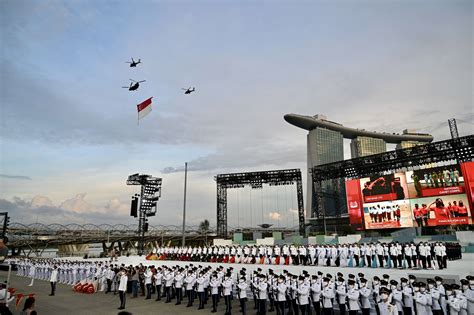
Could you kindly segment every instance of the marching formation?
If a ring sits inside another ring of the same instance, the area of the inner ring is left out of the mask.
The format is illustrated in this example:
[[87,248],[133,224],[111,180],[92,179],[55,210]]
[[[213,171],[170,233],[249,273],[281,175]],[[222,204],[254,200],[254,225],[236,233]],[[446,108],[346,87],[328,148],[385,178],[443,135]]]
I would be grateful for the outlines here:
[[279,315],[290,314],[303,314],[330,315],[336,310],[341,314],[356,315],[359,311],[364,315],[368,315],[374,310],[380,315],[390,314],[423,315],[438,314],[465,315],[474,313],[474,277],[469,275],[458,283],[445,284],[441,276],[419,282],[413,274],[405,278],[395,279],[387,274],[369,279],[362,273],[345,275],[340,272],[334,275],[317,271],[314,275],[304,270],[299,274],[292,274],[284,269],[279,275],[269,268],[266,274],[259,268],[253,272],[248,272],[244,266],[240,269],[195,265],[191,263],[185,266],[128,266],[114,264],[110,262],[69,262],[47,259],[35,261],[22,259],[13,261],[18,267],[18,275],[34,279],[56,281],[66,284],[75,284],[90,282],[94,288],[94,292],[118,293],[120,297],[120,309],[125,309],[127,292],[134,298],[145,295],[145,300],[161,301],[165,303],[184,304],[188,307],[206,308],[215,313],[220,302],[225,304],[225,315],[231,314],[234,307],[246,315],[251,308],[261,315],[274,311]]
[[238,245],[224,246],[196,247],[160,247],[147,256],[147,260],[171,260],[205,262],[252,264],[293,265],[331,266],[344,267],[417,268],[427,269],[432,268],[442,269],[447,267],[447,260],[461,259],[461,246],[457,243],[444,243],[440,242],[430,243],[426,242],[415,244],[414,242],[408,243],[401,243],[397,242],[387,243],[376,242],[378,243],[359,243],[336,245],[313,245],[303,246],[285,245],[281,246],[251,245],[242,246]]

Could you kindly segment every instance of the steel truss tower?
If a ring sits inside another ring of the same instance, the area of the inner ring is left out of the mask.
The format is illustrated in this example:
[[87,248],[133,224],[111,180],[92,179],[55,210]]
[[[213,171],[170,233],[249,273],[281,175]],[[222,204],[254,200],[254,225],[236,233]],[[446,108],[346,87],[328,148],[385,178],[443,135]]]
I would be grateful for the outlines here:
[[305,236],[305,220],[303,200],[302,178],[300,169],[288,169],[286,170],[282,170],[264,171],[243,173],[221,174],[214,176],[217,184],[217,235],[223,238],[227,238],[227,189],[232,188],[242,188],[246,185],[250,185],[252,189],[261,189],[265,183],[272,186],[281,185],[293,185],[296,181],[298,210],[299,230],[300,235]]

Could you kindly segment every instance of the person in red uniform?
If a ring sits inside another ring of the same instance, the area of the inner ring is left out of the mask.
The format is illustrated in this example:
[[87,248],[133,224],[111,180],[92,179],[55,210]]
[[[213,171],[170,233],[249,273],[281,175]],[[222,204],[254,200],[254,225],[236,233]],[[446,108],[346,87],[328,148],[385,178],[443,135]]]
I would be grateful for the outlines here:
[[414,204],[415,208],[413,210],[413,214],[418,226],[418,227],[422,227],[423,225],[421,210],[418,204]]
[[453,201],[452,210],[451,208],[452,217],[458,217],[459,215],[459,209],[458,205],[456,201]]
[[457,212],[459,217],[467,217],[468,215],[468,211],[466,206],[464,205],[462,200],[460,200],[458,204],[458,212]]
[[428,225],[429,212],[426,204],[422,204],[421,209],[420,207],[420,212],[423,222],[425,226],[429,226]]
[[449,217],[448,209],[445,206],[441,198],[438,198],[430,204],[428,206],[431,212],[433,210],[435,213],[436,221],[438,222],[439,220],[448,219]]

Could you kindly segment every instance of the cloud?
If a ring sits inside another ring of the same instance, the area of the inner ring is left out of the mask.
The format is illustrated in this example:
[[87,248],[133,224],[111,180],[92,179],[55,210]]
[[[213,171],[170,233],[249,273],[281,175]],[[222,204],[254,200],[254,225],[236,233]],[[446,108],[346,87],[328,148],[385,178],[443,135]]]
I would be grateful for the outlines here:
[[277,221],[281,219],[281,214],[277,212],[270,212],[269,211],[268,216],[271,220]]
[[28,176],[16,175],[12,175],[0,174],[0,177],[10,179],[28,180],[32,180],[32,178]]
[[0,199],[0,211],[4,211],[8,212],[12,222],[19,222],[26,224],[38,222],[46,224],[57,223],[74,223],[83,224],[87,223],[100,224],[104,223],[113,224],[124,223],[128,218],[128,211],[125,211],[125,204],[114,198],[106,205],[102,207],[89,204],[84,199],[86,194],[77,194],[79,195],[65,201],[59,205],[54,205],[48,197],[42,196],[36,196],[29,200],[16,197],[11,200]]

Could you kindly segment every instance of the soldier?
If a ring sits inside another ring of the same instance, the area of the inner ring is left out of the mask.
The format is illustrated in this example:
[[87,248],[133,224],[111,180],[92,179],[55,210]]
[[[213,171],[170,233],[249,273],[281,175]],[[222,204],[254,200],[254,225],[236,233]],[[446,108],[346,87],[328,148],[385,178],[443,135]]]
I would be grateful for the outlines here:
[[360,287],[359,291],[360,295],[360,299],[362,314],[365,315],[370,315],[370,310],[371,306],[370,303],[369,298],[371,294],[371,289],[367,287],[367,280],[364,278],[360,278]]
[[378,306],[381,315],[398,315],[398,310],[396,305],[390,303],[389,298],[391,292],[388,288],[382,287],[379,292],[380,296],[380,301],[378,302]]
[[[185,269],[181,268],[176,272],[175,278],[174,276],[175,283],[176,297],[176,301],[175,305],[180,305],[182,300],[183,287],[184,277],[184,270]],[[161,291],[161,284],[160,287],[156,286],[157,287],[158,297]]]
[[360,295],[358,290],[357,290],[355,286],[356,284],[354,280],[349,279],[347,283],[348,283],[348,287],[347,294],[349,311],[349,315],[357,315],[357,313],[360,309],[359,304],[359,299]]
[[320,277],[322,276],[322,272],[318,272],[318,275],[313,275],[312,277],[311,286],[311,290],[313,307],[315,311],[316,315],[321,315],[321,302],[320,304],[321,299],[322,285],[322,281]]
[[267,302],[268,294],[267,289],[268,291],[268,285],[266,277],[263,273],[260,276],[260,282],[257,288],[258,292],[258,314],[261,315],[265,315],[267,310]]
[[405,278],[401,278],[401,282],[403,298],[403,311],[404,315],[410,315],[412,314],[413,304],[413,298],[414,292],[411,286],[409,285],[408,284],[408,280]]
[[233,283],[232,282],[232,278],[230,273],[227,273],[224,278],[223,282],[222,283],[224,299],[225,299],[226,309],[225,315],[230,315],[232,307],[231,302],[232,295],[231,295]]
[[332,302],[335,296],[333,287],[330,286],[330,280],[328,277],[324,277],[326,278],[323,278],[322,293],[321,292],[323,299],[322,303],[323,309],[323,314],[326,315],[331,315],[333,310],[333,302]]
[[467,275],[469,276],[466,277],[467,283],[465,281],[463,284],[463,292],[466,297],[467,301],[467,310],[468,314],[474,314],[474,276]]
[[285,314],[285,310],[286,294],[288,287],[285,282],[285,276],[281,275],[278,278],[278,280],[274,288],[274,292],[276,292],[277,310],[277,315],[283,315]]
[[443,313],[441,306],[441,296],[440,292],[436,286],[435,285],[435,281],[432,279],[427,279],[427,297],[429,294],[429,296],[431,300],[431,313],[434,315],[442,315]]
[[460,314],[461,308],[460,301],[456,296],[452,290],[456,289],[456,285],[454,284],[452,285],[445,285],[447,300],[447,306],[450,315],[456,315]]
[[244,315],[246,315],[246,310],[247,294],[247,290],[248,284],[247,286],[246,278],[242,276],[239,280],[239,282],[237,286],[238,292],[238,296],[240,304],[241,309],[241,313]]
[[337,279],[336,286],[336,295],[338,300],[337,302],[339,305],[339,314],[341,315],[345,315],[346,310],[346,306],[347,290],[345,282],[342,276],[341,276]]
[[414,282],[413,284],[414,296],[413,301],[414,299],[415,307],[415,311],[417,315],[428,315],[427,308],[426,310],[427,302],[427,298],[423,291],[420,290],[424,287],[424,283],[418,282]]
[[308,315],[310,310],[309,301],[309,297],[310,289],[309,285],[305,282],[305,280],[304,276],[300,276],[298,280],[297,292],[298,296],[298,302],[301,314],[302,315]]
[[395,279],[390,281],[391,299],[391,303],[397,306],[397,308],[399,315],[403,315],[403,294],[401,289],[399,288],[398,283]]
[[217,306],[219,290],[220,282],[219,280],[216,272],[214,272],[211,277],[210,285],[211,289],[212,303],[212,311],[210,312],[214,313],[217,312]]

